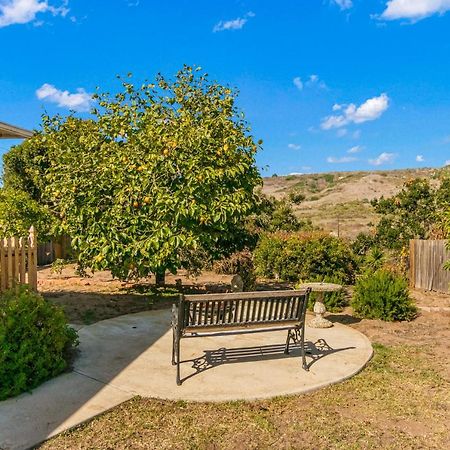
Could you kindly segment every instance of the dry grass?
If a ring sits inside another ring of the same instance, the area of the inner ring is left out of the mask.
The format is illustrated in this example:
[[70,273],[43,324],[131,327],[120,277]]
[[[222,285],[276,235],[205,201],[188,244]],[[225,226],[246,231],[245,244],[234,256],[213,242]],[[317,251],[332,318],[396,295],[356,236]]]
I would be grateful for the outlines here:
[[359,449],[387,449],[450,448],[448,429],[449,416],[449,383],[434,365],[434,361],[422,347],[401,345],[389,347],[376,344],[374,358],[363,372],[345,383],[329,387],[308,395],[278,398],[266,401],[211,404],[176,402],[136,398],[76,429],[65,433],[43,445],[42,449],[141,449],[254,449],[258,448]]

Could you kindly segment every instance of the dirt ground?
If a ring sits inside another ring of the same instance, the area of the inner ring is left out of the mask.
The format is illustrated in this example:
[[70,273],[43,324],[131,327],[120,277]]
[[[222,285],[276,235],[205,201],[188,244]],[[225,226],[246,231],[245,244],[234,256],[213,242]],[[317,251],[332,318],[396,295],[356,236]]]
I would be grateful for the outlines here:
[[75,274],[75,265],[69,265],[64,268],[61,273],[53,273],[50,267],[41,268],[38,273],[38,290],[47,298],[64,309],[69,321],[74,324],[88,324],[125,314],[138,312],[151,309],[170,307],[180,294],[176,287],[176,279],[182,279],[184,293],[193,293],[226,292],[229,287],[231,276],[206,273],[194,279],[187,277],[186,273],[182,271],[177,275],[167,275],[165,289],[155,289],[153,277],[142,281],[137,284],[121,282],[113,278],[109,272],[96,272],[85,279]]

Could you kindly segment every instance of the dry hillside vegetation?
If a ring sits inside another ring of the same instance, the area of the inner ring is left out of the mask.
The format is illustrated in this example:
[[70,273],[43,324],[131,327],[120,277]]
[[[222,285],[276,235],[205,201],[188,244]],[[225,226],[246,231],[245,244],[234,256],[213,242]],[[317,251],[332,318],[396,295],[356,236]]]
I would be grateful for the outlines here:
[[305,196],[305,200],[299,205],[293,206],[300,219],[311,219],[314,225],[320,226],[327,231],[337,232],[339,223],[340,232],[342,236],[355,237],[360,231],[368,231],[377,220],[377,216],[373,211],[369,201],[382,196],[389,197],[398,192],[407,180],[421,177],[429,179],[435,178],[437,170],[433,169],[407,169],[403,170],[364,172],[338,172],[319,174],[294,175],[265,178],[263,192],[278,199],[289,196],[290,192],[297,192]]

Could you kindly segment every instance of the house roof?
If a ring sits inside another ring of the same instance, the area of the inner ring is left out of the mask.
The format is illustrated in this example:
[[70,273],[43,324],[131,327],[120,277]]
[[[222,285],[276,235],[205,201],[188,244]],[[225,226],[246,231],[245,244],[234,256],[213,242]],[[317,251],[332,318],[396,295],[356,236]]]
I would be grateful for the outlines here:
[[31,137],[33,134],[31,131],[18,127],[2,122],[0,122],[0,139],[8,139],[27,138]]

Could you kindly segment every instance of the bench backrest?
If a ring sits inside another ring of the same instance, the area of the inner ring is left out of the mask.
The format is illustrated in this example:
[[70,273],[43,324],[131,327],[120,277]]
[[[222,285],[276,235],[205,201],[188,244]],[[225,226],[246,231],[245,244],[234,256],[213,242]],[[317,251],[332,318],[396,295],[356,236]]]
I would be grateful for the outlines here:
[[190,295],[181,295],[178,312],[178,322],[181,329],[221,328],[247,326],[262,324],[282,324],[288,322],[297,322],[302,323],[304,320],[310,289],[282,291],[266,291],[218,294]]

